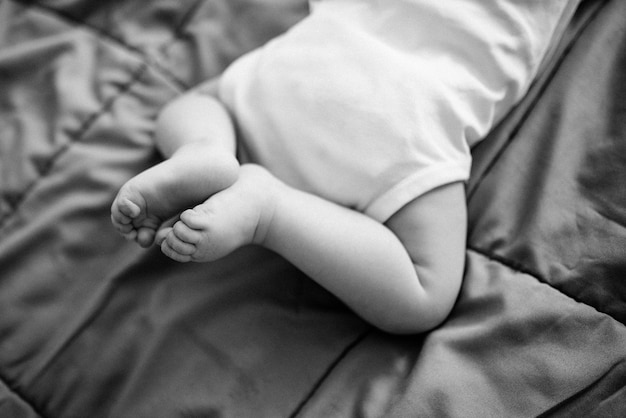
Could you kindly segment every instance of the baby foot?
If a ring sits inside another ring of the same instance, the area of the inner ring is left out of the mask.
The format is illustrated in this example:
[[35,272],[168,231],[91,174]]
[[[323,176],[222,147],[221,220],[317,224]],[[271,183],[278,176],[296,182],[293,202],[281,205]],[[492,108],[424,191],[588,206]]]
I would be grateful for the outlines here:
[[183,146],[169,159],[137,175],[122,186],[111,207],[111,219],[114,226],[125,238],[134,240],[145,248],[154,242],[156,232],[164,222],[179,212],[204,200],[209,196],[228,187],[235,182],[238,174],[238,163],[232,154],[207,144],[198,142]]
[[186,262],[190,261],[203,262],[213,261],[223,257],[239,247],[256,242],[257,235],[270,223],[274,207],[278,181],[264,169],[258,166],[247,164],[241,167],[239,179],[230,187],[217,193],[199,205],[182,213],[178,222],[172,227],[160,230],[156,240],[165,255],[179,262]]

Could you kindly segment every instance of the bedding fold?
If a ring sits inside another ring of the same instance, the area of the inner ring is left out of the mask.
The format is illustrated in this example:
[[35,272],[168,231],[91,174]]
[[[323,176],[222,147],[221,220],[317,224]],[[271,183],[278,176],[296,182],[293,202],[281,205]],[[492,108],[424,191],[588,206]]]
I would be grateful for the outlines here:
[[109,223],[110,205],[120,186],[133,175],[161,160],[152,141],[154,119],[162,106],[187,88],[218,75],[230,61],[279,34],[304,16],[308,7],[304,0],[247,0],[94,2],[89,0],[0,1],[0,417],[172,417],[177,416],[330,417],[483,416],[626,416],[625,317],[626,204],[622,180],[626,174],[625,125],[626,3],[618,0],[585,0],[530,91],[517,108],[473,151],[474,165],[468,185],[470,225],[468,259],[464,286],[453,313],[441,327],[425,335],[397,337],[374,330],[336,299],[275,253],[249,246],[218,262],[206,265],[175,263],[153,248],[144,250],[121,239]]

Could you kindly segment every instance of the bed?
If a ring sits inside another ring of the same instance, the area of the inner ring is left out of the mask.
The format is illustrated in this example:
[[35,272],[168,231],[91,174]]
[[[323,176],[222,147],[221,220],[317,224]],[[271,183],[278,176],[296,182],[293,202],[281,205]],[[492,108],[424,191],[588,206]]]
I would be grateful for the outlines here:
[[474,164],[467,188],[470,222],[466,270],[461,294],[450,317],[439,328],[422,335],[393,336],[374,329],[278,255],[249,246],[213,264],[179,264],[162,255],[158,249],[145,250],[122,239],[110,225],[109,207],[120,186],[130,177],[160,160],[151,138],[155,114],[173,97],[222,71],[234,58],[283,32],[308,12],[305,0],[134,0],[101,2],[85,0],[1,0],[0,5],[0,417],[431,417],[626,416],[626,1],[584,0],[527,95],[473,152]]

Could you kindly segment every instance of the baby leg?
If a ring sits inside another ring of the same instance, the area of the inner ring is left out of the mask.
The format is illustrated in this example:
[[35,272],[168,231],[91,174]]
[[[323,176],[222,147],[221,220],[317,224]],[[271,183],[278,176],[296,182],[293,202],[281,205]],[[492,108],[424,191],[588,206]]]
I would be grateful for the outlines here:
[[111,219],[117,230],[128,239],[134,239],[142,246],[147,247],[153,243],[156,232],[165,221],[184,210],[203,201],[209,196],[232,185],[238,177],[238,163],[234,155],[234,132],[230,121],[225,111],[214,98],[196,93],[188,93],[167,106],[158,118],[155,136],[158,147],[167,159],[139,174],[123,185],[113,203],[111,210]]

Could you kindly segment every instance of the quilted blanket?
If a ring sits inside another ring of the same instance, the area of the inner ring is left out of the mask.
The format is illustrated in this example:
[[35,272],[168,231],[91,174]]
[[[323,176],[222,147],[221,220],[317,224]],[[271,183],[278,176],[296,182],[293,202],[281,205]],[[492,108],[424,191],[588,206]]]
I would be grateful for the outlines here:
[[212,264],[178,264],[155,249],[145,250],[123,240],[110,225],[109,207],[120,186],[135,174],[159,161],[152,138],[154,115],[173,97],[222,71],[236,57],[284,31],[308,13],[306,0],[156,0],[152,1],[0,0],[0,418],[41,417],[431,417],[626,416],[626,2],[619,0],[584,0],[527,96],[473,152],[475,161],[468,187],[470,226],[464,286],[451,316],[439,328],[422,335],[394,337],[371,327],[282,258],[261,248],[246,247]]

